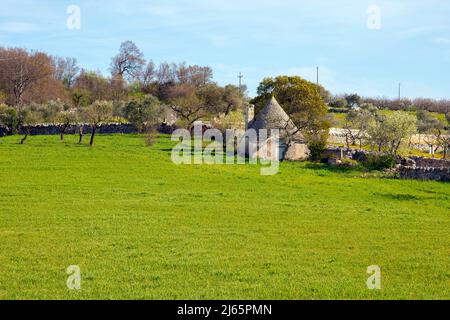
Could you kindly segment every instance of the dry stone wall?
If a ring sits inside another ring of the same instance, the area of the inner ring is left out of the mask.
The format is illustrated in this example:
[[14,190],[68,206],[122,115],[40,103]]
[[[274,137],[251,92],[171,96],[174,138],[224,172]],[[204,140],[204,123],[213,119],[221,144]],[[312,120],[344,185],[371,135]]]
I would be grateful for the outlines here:
[[[112,124],[105,124],[101,125],[97,131],[97,133],[104,134],[116,134],[120,133],[125,134],[129,134],[138,133],[138,131],[134,125],[130,124],[110,123]],[[22,128],[18,134],[25,134],[29,130],[30,135],[58,135],[61,133],[62,127],[61,125],[53,125],[39,124],[41,125],[36,125]],[[92,129],[91,125],[87,124],[80,124],[78,125],[71,125],[66,129],[65,134],[73,134],[78,133],[79,127],[82,126],[83,128],[83,133],[87,134],[91,133]],[[166,125],[162,125],[157,129],[161,133],[169,134],[173,132],[175,128],[172,126]],[[7,130],[0,126],[0,137],[7,135]]]
[[401,178],[405,179],[428,180],[443,181],[450,182],[450,160],[435,159],[419,157],[411,157],[403,160],[399,168],[400,176]]

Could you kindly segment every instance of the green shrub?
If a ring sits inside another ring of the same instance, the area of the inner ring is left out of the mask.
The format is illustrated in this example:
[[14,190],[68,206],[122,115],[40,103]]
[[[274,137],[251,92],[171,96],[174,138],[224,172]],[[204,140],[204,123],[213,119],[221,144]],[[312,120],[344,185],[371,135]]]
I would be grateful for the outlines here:
[[310,160],[313,161],[319,161],[323,159],[325,155],[326,147],[326,140],[322,139],[314,139],[308,143],[308,147],[310,151]]
[[396,161],[396,157],[392,155],[386,154],[371,154],[367,155],[366,159],[363,163],[364,167],[365,167],[369,170],[381,170],[391,168],[395,165]]
[[8,106],[4,104],[0,104],[0,125],[6,129],[8,136],[18,132],[19,129],[23,123],[26,116],[26,111],[19,112],[13,107]]
[[360,166],[359,165],[359,164],[356,160],[348,159],[350,158],[345,158],[341,160],[341,166],[348,168],[352,168]]

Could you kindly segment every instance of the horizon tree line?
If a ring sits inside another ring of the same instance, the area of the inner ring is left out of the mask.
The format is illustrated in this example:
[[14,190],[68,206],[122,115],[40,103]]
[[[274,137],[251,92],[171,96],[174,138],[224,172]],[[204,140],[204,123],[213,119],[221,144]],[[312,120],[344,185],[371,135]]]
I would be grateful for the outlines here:
[[[361,120],[350,111],[371,106],[380,109],[403,110],[425,110],[441,112],[448,111],[450,101],[426,99],[392,101],[384,98],[363,98],[356,94],[334,96],[321,85],[314,84],[299,77],[264,78],[258,88],[258,96],[251,100],[245,94],[246,90],[233,85],[219,86],[213,79],[213,72],[210,67],[180,63],[161,62],[158,66],[151,60],[146,60],[142,51],[131,41],[125,41],[120,46],[118,53],[110,59],[110,77],[105,77],[98,71],[91,71],[80,68],[75,58],[54,57],[42,52],[16,48],[0,48],[0,122],[10,134],[38,122],[59,124],[61,141],[69,125],[87,121],[92,126],[90,144],[94,143],[95,134],[102,122],[124,119],[134,124],[140,132],[146,132],[159,123],[171,112],[179,119],[177,125],[189,128],[197,120],[208,118],[225,117],[233,111],[240,110],[248,103],[253,103],[259,111],[270,95],[275,95],[296,125],[309,142],[311,149],[321,150],[325,147],[329,129],[328,109],[337,110],[342,109],[349,113],[347,125],[361,126]],[[371,123],[371,129],[379,139],[386,130],[375,127],[391,120],[376,121],[363,112],[359,116]],[[440,124],[430,129],[441,139],[445,128]],[[399,147],[398,138],[388,149],[395,154]],[[82,126],[79,127],[80,143],[83,137]],[[403,132],[413,131],[408,124]],[[27,131],[21,143],[27,139]],[[410,123],[410,119],[402,119]]]
[[[114,119],[124,119],[135,122],[141,131],[148,129],[163,118],[170,111],[176,114],[184,126],[190,126],[193,122],[206,116],[222,116],[243,107],[247,100],[245,94],[235,85],[220,86],[213,81],[213,72],[210,67],[180,63],[161,62],[157,67],[152,60],[146,61],[140,49],[131,41],[126,41],[121,44],[118,54],[111,58],[110,69],[111,73],[109,77],[104,77],[100,72],[81,69],[74,58],[53,57],[43,52],[26,50],[21,48],[0,48],[0,121],[10,134],[38,122],[59,123],[61,128],[61,141],[70,122],[89,121],[92,125],[91,145],[99,123]],[[80,130],[80,142],[83,134]],[[28,137],[27,133],[22,142]]]

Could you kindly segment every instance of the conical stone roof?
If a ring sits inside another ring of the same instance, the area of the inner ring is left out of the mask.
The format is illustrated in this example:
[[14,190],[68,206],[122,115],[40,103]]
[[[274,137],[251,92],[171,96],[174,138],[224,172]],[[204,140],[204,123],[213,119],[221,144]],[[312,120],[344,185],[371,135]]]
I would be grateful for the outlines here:
[[288,135],[294,138],[298,139],[302,139],[301,134],[298,133],[298,129],[284,110],[278,102],[274,96],[271,99],[253,121],[249,124],[249,128],[257,130],[264,129],[270,130],[271,129],[280,129],[280,137],[284,138]]

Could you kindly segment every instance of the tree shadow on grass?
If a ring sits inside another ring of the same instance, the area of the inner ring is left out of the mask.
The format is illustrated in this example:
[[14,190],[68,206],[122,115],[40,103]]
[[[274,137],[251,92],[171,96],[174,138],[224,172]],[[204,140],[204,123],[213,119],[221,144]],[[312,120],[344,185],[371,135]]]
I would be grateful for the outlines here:
[[376,195],[382,197],[387,198],[391,200],[404,201],[415,201],[428,199],[432,199],[433,198],[420,197],[410,194],[388,194],[376,193],[373,195]]

